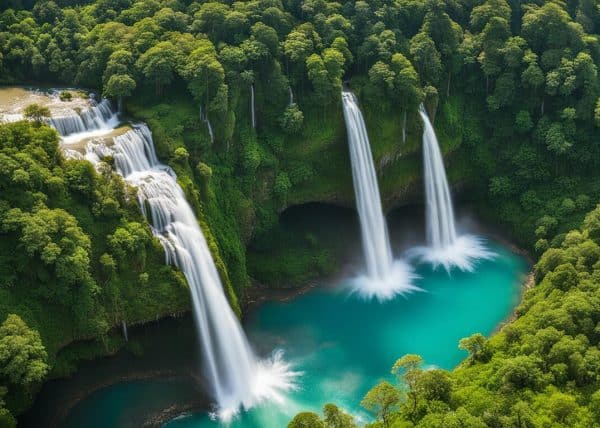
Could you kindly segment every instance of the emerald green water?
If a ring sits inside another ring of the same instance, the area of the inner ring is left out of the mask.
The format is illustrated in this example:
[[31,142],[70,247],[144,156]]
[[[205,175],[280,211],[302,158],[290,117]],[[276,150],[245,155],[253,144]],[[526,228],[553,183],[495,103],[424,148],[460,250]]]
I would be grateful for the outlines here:
[[[361,398],[378,380],[387,377],[394,361],[405,353],[416,353],[422,355],[427,365],[450,369],[466,356],[457,346],[460,339],[479,331],[488,335],[508,316],[518,300],[520,287],[527,269],[527,262],[498,244],[488,243],[498,255],[494,260],[481,262],[474,273],[434,271],[425,266],[419,266],[416,271],[421,277],[417,283],[424,291],[382,303],[367,301],[347,294],[343,281],[328,289],[321,288],[286,302],[267,302],[249,315],[245,328],[258,353],[264,355],[274,349],[283,349],[287,361],[291,362],[296,370],[303,372],[297,390],[290,393],[285,403],[267,404],[244,413],[229,426],[233,428],[284,428],[292,415],[301,410],[311,409],[318,412],[326,402],[333,402],[345,408],[364,421],[370,417],[362,411],[359,404]],[[70,428],[79,427],[98,428],[139,426],[147,415],[172,403],[189,401],[197,392],[186,386],[157,379],[122,383],[100,390],[82,401],[71,411],[64,426]],[[182,416],[167,424],[167,428],[199,428],[220,426],[205,413]]]

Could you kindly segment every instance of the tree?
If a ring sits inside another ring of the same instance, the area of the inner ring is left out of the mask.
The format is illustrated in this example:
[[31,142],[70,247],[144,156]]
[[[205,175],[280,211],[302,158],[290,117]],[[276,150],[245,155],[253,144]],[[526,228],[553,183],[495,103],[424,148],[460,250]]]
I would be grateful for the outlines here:
[[8,409],[5,408],[3,398],[7,391],[6,387],[0,387],[0,426],[7,428],[16,428],[16,421]]
[[421,77],[428,83],[435,84],[439,81],[442,69],[441,56],[432,39],[427,34],[420,32],[411,39],[410,44],[410,53],[413,58],[413,62]]
[[343,54],[332,48],[328,48],[323,51],[322,55],[314,54],[307,58],[306,62],[306,66],[309,78],[318,97],[324,104],[329,103],[339,98],[341,92],[342,86],[341,78],[344,71],[344,64],[345,60]]
[[110,77],[104,88],[104,96],[118,99],[118,108],[120,112],[122,109],[122,98],[127,97],[131,95],[136,86],[135,80],[130,76],[126,74],[115,74]]
[[287,426],[287,428],[326,428],[324,423],[323,423],[318,415],[312,412],[301,412],[295,416],[291,422]]
[[299,109],[297,104],[293,103],[287,106],[280,121],[281,126],[286,133],[291,134],[296,134],[300,132],[302,128],[304,117],[302,111]]
[[564,154],[572,147],[573,143],[569,140],[565,134],[564,129],[562,124],[556,122],[551,124],[546,133],[545,138],[546,145],[549,151],[554,153],[558,155]]
[[134,62],[133,59],[133,55],[130,51],[123,49],[118,49],[110,54],[103,75],[103,81],[105,85],[112,75],[127,75],[131,73],[131,69]]
[[268,50],[271,57],[276,57],[278,53],[279,49],[279,38],[277,33],[274,29],[263,23],[258,22],[251,27],[251,33],[254,38],[265,46],[266,46]]
[[487,340],[481,333],[477,333],[469,337],[464,338],[459,341],[459,348],[468,352],[469,354],[469,359],[471,363],[479,361],[486,361],[490,356],[490,351],[487,345]]
[[174,77],[174,71],[176,67],[175,47],[170,41],[165,41],[157,44],[149,49],[140,56],[135,65],[146,78],[154,82],[156,95],[162,95],[163,87],[171,83]]
[[[4,231],[15,232],[19,238],[20,248],[30,257],[38,259],[43,263],[28,263],[37,265],[37,269],[53,268],[55,280],[42,283],[39,292],[51,301],[57,301],[64,304],[68,303],[73,291],[79,286],[93,283],[89,273],[90,265],[91,241],[80,227],[76,218],[63,209],[50,209],[41,205],[31,212],[24,212],[19,209],[12,209],[4,216],[2,226]],[[22,268],[32,270],[29,265]],[[47,271],[42,274],[48,276]]]
[[43,380],[49,369],[47,362],[47,354],[41,340],[38,332],[28,327],[26,323],[18,316],[10,313],[6,319],[0,327],[0,374],[12,383],[17,385],[28,386],[35,382],[39,382]]
[[394,82],[396,75],[394,71],[392,71],[390,66],[382,61],[378,61],[369,69],[369,78],[372,83],[379,89],[381,96],[386,96],[393,91],[394,87]]
[[131,265],[131,262],[134,261],[138,270],[142,270],[144,266],[146,255],[146,244],[149,240],[148,232],[145,226],[137,222],[127,222],[116,229],[114,233],[108,236],[108,243],[111,251],[121,263],[122,266]]
[[417,386],[423,372],[421,368],[423,361],[420,356],[412,354],[407,354],[396,361],[392,368],[391,373],[395,375],[404,386],[406,384],[407,394],[411,402],[411,408],[409,412],[414,423],[416,421],[416,413],[419,393]]
[[449,403],[452,389],[452,383],[449,375],[447,371],[436,369],[432,369],[423,371],[418,378],[415,387],[419,396],[429,401],[437,401]]
[[[186,60],[181,73],[188,83],[189,90],[197,101],[207,106],[210,102],[224,85],[225,72],[220,62],[218,61],[216,51],[213,44],[208,40],[202,40],[190,54]],[[227,101],[227,98],[221,100],[222,104]]]
[[397,410],[400,402],[401,394],[393,385],[386,381],[382,381],[367,393],[361,402],[361,405],[370,412],[374,413],[378,421],[381,420],[386,428],[391,426],[391,419],[393,412]]
[[35,122],[38,126],[43,123],[45,118],[50,118],[50,111],[48,107],[33,103],[27,106],[24,110],[24,117]]
[[216,42],[220,37],[226,28],[224,24],[229,10],[229,6],[223,3],[210,1],[203,4],[198,12],[194,16],[194,20],[192,26],[193,30],[197,32],[204,32],[208,34],[211,39]]
[[352,416],[339,409],[336,405],[330,403],[325,405],[323,410],[325,418],[324,420],[327,428],[358,428]]

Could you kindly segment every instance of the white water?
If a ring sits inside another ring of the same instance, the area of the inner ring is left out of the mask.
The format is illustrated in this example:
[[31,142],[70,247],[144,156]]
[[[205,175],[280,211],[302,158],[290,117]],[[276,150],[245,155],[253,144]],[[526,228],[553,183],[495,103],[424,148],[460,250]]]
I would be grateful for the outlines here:
[[[113,156],[116,169],[129,185],[136,186],[140,208],[151,223],[153,233],[163,245],[167,263],[176,265],[184,274],[190,287],[195,321],[200,340],[203,370],[216,404],[215,415],[225,421],[230,419],[242,409],[247,409],[263,401],[285,402],[285,392],[295,387],[295,378],[300,374],[292,371],[277,351],[269,360],[261,361],[256,358],[239,323],[228,302],[209,248],[195,216],[176,180],[176,175],[170,167],[160,163],[156,155],[152,136],[148,126],[141,124],[123,134],[113,137],[114,143],[111,147],[100,141],[92,141],[87,144],[84,158],[97,165],[105,156]],[[81,115],[85,128],[69,127],[72,122],[49,122],[68,124],[64,129],[65,138],[87,135],[102,123]],[[114,117],[110,104],[102,102],[96,107],[107,106],[108,111],[94,111],[98,117]],[[123,322],[124,335],[127,341],[126,326]]]
[[291,86],[288,87],[289,96],[289,100],[288,105],[292,105],[294,102],[294,98],[293,91]]
[[172,169],[157,160],[150,131],[144,124],[122,135],[115,137],[115,144],[112,148],[116,168],[129,184],[137,187],[139,203],[145,215],[151,222],[154,234],[159,238],[165,250],[167,262],[178,266],[187,278],[191,293],[196,325],[200,338],[204,372],[211,387],[213,396],[218,406],[217,413],[222,419],[229,419],[241,408],[247,409],[264,400],[283,400],[283,392],[293,387],[297,373],[291,372],[288,366],[277,357],[265,362],[257,361],[237,318],[231,309],[223,291],[223,287],[207,243],[191,208],[187,202]]
[[425,184],[426,206],[426,227],[428,247],[420,247],[412,250],[411,253],[436,266],[442,265],[448,270],[455,266],[463,270],[473,270],[476,259],[489,258],[493,256],[484,246],[480,238],[470,235],[459,236],[456,229],[453,205],[439,144],[433,127],[422,104],[419,112],[424,124],[423,141],[424,180]]
[[75,143],[87,138],[98,137],[110,133],[119,123],[118,114],[114,111],[110,102],[105,99],[98,103],[91,98],[87,100],[78,100],[71,102],[65,102],[59,101],[59,91],[42,92],[38,91],[30,91],[31,96],[22,96],[20,100],[16,101],[10,112],[4,112],[0,114],[0,122],[12,122],[25,119],[22,111],[25,107],[29,98],[31,103],[36,102],[49,106],[52,115],[45,120],[51,126],[56,129],[61,136],[61,141],[65,144]]
[[128,328],[126,323],[127,322],[123,320],[122,323],[122,329],[123,335],[125,342],[128,342]]
[[252,127],[256,129],[256,123],[255,104],[255,93],[254,84],[250,84],[251,98],[251,115]]
[[425,189],[427,204],[427,239],[430,246],[435,249],[444,248],[454,243],[457,238],[453,207],[443,161],[435,132],[426,112],[421,104],[420,114],[424,124],[423,139],[423,152]]
[[214,134],[212,126],[208,116],[206,116],[205,119],[206,124],[210,139],[211,144],[215,143],[214,142]]
[[214,142],[214,134],[212,126],[207,113],[203,113],[202,108],[200,110],[200,118],[206,123],[207,127],[207,131],[208,131],[211,144],[215,143]]
[[353,93],[344,91],[342,95],[344,117],[346,125],[351,159],[353,181],[357,207],[361,228],[361,234],[367,269],[367,276],[362,276],[350,282],[352,290],[366,297],[374,297],[384,300],[399,294],[418,289],[410,284],[414,276],[408,266],[400,261],[393,262],[386,221],[383,213],[375,169],[368,136],[363,117]]
[[68,114],[64,114],[59,116],[53,116],[48,119],[48,123],[58,131],[62,138],[63,142],[67,144],[79,141],[85,138],[100,136],[111,132],[119,124],[118,114],[112,109],[112,105],[108,100],[104,99],[99,103],[92,102],[91,106],[78,112],[74,110]]
[[[211,253],[198,222],[181,189],[171,168],[158,162],[150,129],[144,124],[138,125],[121,135],[113,136],[113,144],[108,144],[107,139],[89,139],[97,132],[111,133],[118,124],[117,114],[106,99],[98,104],[93,103],[90,108],[71,114],[69,110],[49,119],[48,123],[61,133],[62,149],[68,157],[85,158],[98,167],[104,157],[113,156],[115,163],[115,168],[128,184],[136,187],[140,208],[151,224],[152,230],[164,247],[167,263],[174,264],[183,272],[189,285],[195,321],[199,336],[203,371],[216,405],[214,415],[225,421],[229,420],[242,409],[248,409],[264,401],[273,401],[284,405],[287,401],[285,392],[295,387],[295,380],[301,374],[291,370],[290,366],[283,361],[281,352],[277,351],[268,359],[260,361],[254,354],[238,320],[227,300]],[[81,145],[86,140],[85,155],[73,148]],[[128,340],[127,326],[124,320],[122,326],[124,337]],[[212,138],[210,123],[205,117]],[[69,143],[79,143],[73,147]]]
[[358,211],[360,220],[363,246],[369,275],[375,278],[382,278],[389,274],[392,263],[392,256],[386,222],[383,214],[376,174],[366,127],[355,96],[350,92],[342,92],[343,106],[351,158],[353,180]]

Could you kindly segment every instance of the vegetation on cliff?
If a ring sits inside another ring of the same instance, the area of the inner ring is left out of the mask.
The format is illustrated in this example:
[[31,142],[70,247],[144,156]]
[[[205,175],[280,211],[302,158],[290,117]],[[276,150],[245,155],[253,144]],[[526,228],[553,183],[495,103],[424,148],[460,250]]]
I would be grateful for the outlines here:
[[[396,386],[384,380],[369,391],[361,404],[374,415],[375,421],[370,427],[562,427],[591,427],[600,425],[600,352],[599,348],[600,296],[598,285],[600,278],[600,205],[586,216],[581,227],[568,232],[561,244],[544,252],[535,268],[535,285],[528,289],[516,312],[517,319],[507,324],[489,340],[479,333],[461,340],[459,346],[469,354],[453,372],[436,369],[424,369],[422,359],[416,355],[405,355],[397,361],[391,370],[398,380]],[[331,404],[323,420],[314,413],[301,413],[290,423],[289,428],[311,427],[352,428],[357,426],[347,414],[341,419],[331,420]]]
[[[286,253],[268,240],[278,234],[277,215],[288,206],[317,200],[352,205],[352,184],[339,99],[344,79],[358,95],[370,134],[385,206],[391,207],[418,195],[420,171],[418,104],[425,101],[449,159],[449,176],[485,217],[506,227],[517,240],[539,256],[537,285],[526,299],[512,328],[529,325],[509,341],[508,328],[485,344],[490,360],[486,362],[471,358],[452,374],[451,403],[437,396],[419,396],[421,389],[405,391],[415,406],[403,405],[394,417],[402,423],[455,423],[468,419],[473,426],[528,426],[514,399],[523,400],[526,410],[568,426],[572,420],[595,421],[591,391],[598,381],[580,374],[580,366],[595,368],[589,349],[597,345],[597,307],[592,307],[591,332],[563,316],[548,320],[549,310],[534,310],[543,298],[565,305],[569,300],[554,295],[597,290],[593,227],[586,221],[579,246],[572,231],[600,198],[599,102],[600,14],[592,1],[479,1],[403,0],[388,1],[258,0],[229,2],[177,0],[11,0],[0,5],[0,80],[8,84],[42,81],[95,88],[116,101],[124,101],[126,112],[149,123],[156,140],[159,156],[170,163],[204,226],[234,303],[253,279],[268,284],[306,280],[305,272],[327,272],[332,264],[326,248],[310,239]],[[108,166],[98,174],[85,162],[63,160],[57,150],[57,135],[46,127],[17,124],[0,127],[0,189],[0,319],[16,312],[29,327],[39,331],[54,372],[67,369],[53,363],[58,349],[75,338],[102,337],[118,320],[141,321],[152,315],[178,311],[188,305],[182,276],[163,265],[162,254],[123,183]],[[543,354],[529,341],[555,320],[557,343],[577,344],[582,364]],[[540,376],[516,388],[506,362]],[[4,401],[18,413],[23,406],[10,398],[26,387],[12,384]],[[573,267],[557,273],[559,266],[543,267],[561,253]],[[255,92],[256,129],[251,122],[251,87]],[[481,408],[456,392],[472,390]],[[288,263],[294,251],[322,256],[296,258],[297,264]],[[571,310],[587,312],[585,301],[576,299]],[[560,287],[574,274],[578,281],[567,290]],[[411,370],[416,378],[430,380],[431,375]],[[517,415],[517,423],[493,415]],[[380,390],[403,397],[393,386]],[[496,405],[491,397],[509,397]]]
[[[189,304],[187,287],[181,275],[165,265],[162,247],[152,236],[150,229],[140,213],[134,191],[126,187],[120,177],[106,165],[98,172],[86,161],[64,159],[59,149],[57,132],[47,126],[26,122],[0,125],[0,319],[5,322],[0,329],[0,378],[10,393],[4,398],[10,408],[18,412],[25,407],[49,368],[32,370],[41,364],[29,365],[29,359],[35,358],[52,367],[51,375],[63,375],[74,369],[71,362],[72,354],[57,359],[57,351],[74,340],[105,338],[104,350],[115,347],[105,340],[108,330],[122,321],[130,323],[146,321],[162,315],[186,310]],[[19,330],[29,332],[29,327],[36,330],[20,337]],[[27,344],[29,334],[36,345]]]

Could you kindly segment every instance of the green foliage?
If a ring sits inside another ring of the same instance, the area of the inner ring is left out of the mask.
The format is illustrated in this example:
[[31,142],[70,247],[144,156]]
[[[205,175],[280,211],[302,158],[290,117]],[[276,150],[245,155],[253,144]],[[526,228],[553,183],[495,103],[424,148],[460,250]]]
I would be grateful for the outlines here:
[[382,381],[367,393],[361,402],[361,405],[374,414],[377,420],[381,420],[383,424],[386,428],[391,426],[391,419],[393,414],[398,408],[400,402],[401,396],[400,392],[392,385],[386,381]]
[[303,412],[296,415],[292,421],[287,425],[287,428],[325,428],[324,423],[320,419],[318,415],[312,412]]
[[189,157],[189,154],[187,150],[183,147],[177,147],[179,148],[175,149],[173,158],[175,162],[182,163],[186,162]]
[[422,359],[415,355],[405,355],[394,364],[391,372],[399,378],[398,387],[384,381],[372,388],[362,401],[363,406],[375,414],[377,422],[372,426],[407,426],[430,427],[559,426],[580,427],[595,426],[598,422],[600,352],[597,347],[599,301],[596,284],[600,273],[600,239],[591,238],[589,232],[600,212],[600,205],[588,214],[581,229],[568,232],[559,248],[550,248],[542,256],[536,267],[536,285],[528,290],[516,312],[518,318],[488,340],[479,333],[461,340],[459,346],[469,352],[469,358],[452,372],[421,369]]
[[104,90],[104,94],[106,97],[117,98],[130,96],[133,92],[136,87],[136,83],[130,75],[124,74],[115,74],[111,75],[106,84]]
[[[542,254],[534,271],[538,285],[519,310],[521,318],[505,333],[487,341],[475,336],[462,342],[470,357],[451,377],[453,386],[447,403],[447,383],[440,373],[413,368],[415,393],[398,402],[400,416],[392,422],[437,426],[574,426],[599,423],[586,387],[593,386],[594,356],[587,348],[597,344],[596,319],[588,313],[597,301],[583,302],[594,284],[600,222],[597,209],[587,216],[582,231],[571,233],[600,196],[598,131],[600,88],[598,81],[600,16],[593,2],[421,1],[372,2],[161,2],[147,1],[35,2],[30,11],[14,0],[0,6],[0,79],[3,83],[49,81],[98,88],[109,97],[128,98],[128,112],[150,123],[161,159],[169,159],[205,231],[233,308],[250,282],[247,268],[255,279],[269,284],[302,283],[312,273],[329,272],[335,263],[330,249],[301,235],[285,249],[260,245],[276,227],[278,212],[289,205],[322,200],[352,205],[353,196],[347,147],[339,101],[342,79],[347,79],[360,101],[370,135],[384,204],[401,202],[419,186],[421,126],[416,108],[424,102],[437,129],[451,178],[485,218],[507,228],[520,244]],[[162,264],[162,251],[141,218],[133,196],[109,170],[99,174],[86,162],[61,159],[55,133],[42,124],[49,113],[37,105],[28,114],[38,127],[22,124],[0,126],[0,316],[15,312],[41,332],[51,363],[60,347],[80,337],[100,337],[121,319],[144,320],[187,308],[187,294],[181,276]],[[520,324],[540,304],[545,306],[532,316],[574,339],[553,341]],[[248,85],[254,84],[258,127],[250,130]],[[206,129],[209,118],[215,135],[213,145]],[[295,103],[289,106],[288,87],[293,90]],[[255,246],[247,256],[246,245],[254,238]]]
[[302,112],[299,108],[297,104],[293,103],[285,108],[282,118],[280,120],[281,126],[286,133],[291,134],[297,134],[301,131],[303,126],[304,116]]
[[[124,319],[133,322],[154,319],[159,315],[186,310],[190,301],[185,284],[173,270],[165,265],[162,247],[154,239],[129,189],[124,187],[122,179],[106,168],[97,173],[88,162],[63,159],[58,148],[58,137],[55,131],[46,126],[24,121],[0,126],[0,257],[0,318],[9,317],[0,331],[4,331],[1,367],[10,368],[11,382],[6,401],[14,414],[22,412],[34,396],[28,391],[34,391],[50,367],[52,377],[61,371],[53,367],[63,367],[59,350],[75,340],[92,337],[98,340],[93,355],[107,351],[101,342],[110,328]],[[32,356],[32,365],[27,367],[27,352]],[[18,377],[28,386],[14,385]],[[0,418],[11,418],[0,408]],[[27,368],[19,372],[15,366]],[[26,320],[27,325],[15,318]],[[74,355],[71,365],[78,359]]]
[[18,385],[28,386],[35,382],[39,382],[44,378],[48,371],[47,358],[47,354],[41,340],[38,332],[29,328],[20,317],[14,314],[10,314],[0,327],[0,375],[13,384]]
[[0,426],[8,428],[16,428],[16,421],[12,415],[9,410],[4,407],[5,405],[3,398],[6,393],[6,387],[0,387]]
[[42,123],[44,119],[50,117],[50,111],[48,107],[42,106],[38,104],[31,104],[26,106],[24,110],[24,114],[25,118],[32,120],[38,125]]
[[62,101],[71,101],[73,97],[72,93],[69,91],[61,91],[59,95],[59,99]]

